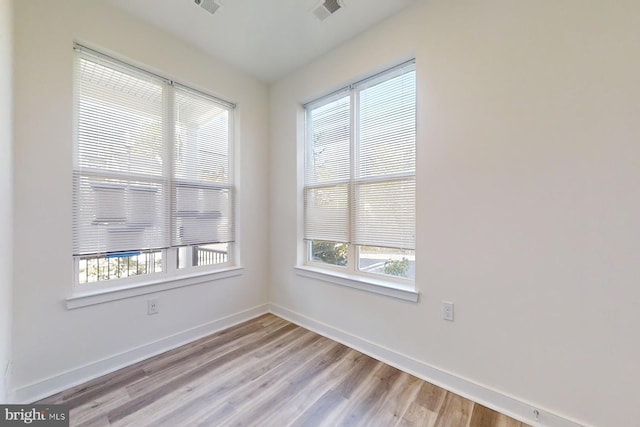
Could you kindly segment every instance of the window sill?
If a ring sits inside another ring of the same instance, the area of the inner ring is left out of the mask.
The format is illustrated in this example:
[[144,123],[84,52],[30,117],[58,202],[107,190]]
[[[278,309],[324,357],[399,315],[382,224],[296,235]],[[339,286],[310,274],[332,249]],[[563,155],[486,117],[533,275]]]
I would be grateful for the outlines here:
[[365,277],[352,275],[306,266],[293,267],[297,275],[316,279],[331,283],[349,287],[374,293],[411,302],[418,302],[419,297],[419,293],[415,290],[397,283]]
[[103,303],[167,290],[187,286],[194,285],[216,280],[242,275],[243,271],[243,267],[232,267],[224,269],[190,274],[171,277],[165,277],[161,278],[115,288],[96,290],[76,292],[71,296],[66,299],[66,306],[69,310]]

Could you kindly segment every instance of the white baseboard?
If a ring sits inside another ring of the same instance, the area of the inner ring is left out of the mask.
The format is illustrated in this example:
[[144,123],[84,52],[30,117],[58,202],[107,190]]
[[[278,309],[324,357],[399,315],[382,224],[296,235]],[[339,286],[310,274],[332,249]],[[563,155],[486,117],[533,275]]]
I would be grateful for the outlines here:
[[11,403],[24,404],[33,402],[122,368],[191,342],[206,336],[259,316],[268,312],[268,305],[265,304],[207,323],[150,343],[145,344],[127,351],[83,366],[51,377],[14,390],[10,399]]
[[[350,347],[415,376],[535,427],[584,427],[584,425],[540,408],[513,397],[463,378],[366,340],[275,304],[265,304],[193,328],[130,350],[13,390],[10,403],[24,404],[33,402],[167,351],[269,312]],[[535,410],[539,411],[538,419],[534,415]]]
[[[458,376],[366,340],[275,304],[269,304],[270,312],[291,322],[341,343],[359,351],[385,363],[473,401],[535,427],[584,427],[584,425],[560,416],[503,393]],[[534,411],[538,411],[537,419]]]

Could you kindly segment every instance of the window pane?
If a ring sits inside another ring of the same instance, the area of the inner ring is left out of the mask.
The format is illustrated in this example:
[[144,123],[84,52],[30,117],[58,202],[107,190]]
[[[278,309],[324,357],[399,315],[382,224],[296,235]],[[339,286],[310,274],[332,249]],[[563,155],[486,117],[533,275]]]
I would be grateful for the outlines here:
[[109,281],[165,271],[167,253],[171,254],[170,263],[183,267],[229,263],[234,234],[233,135],[234,105],[176,83],[76,44],[74,83],[75,139],[73,158],[73,199],[72,248],[79,284]]
[[226,243],[220,243],[218,244],[211,244],[192,246],[180,247],[178,250],[178,268],[184,268],[194,266],[201,266],[221,264],[228,262],[230,258],[229,256],[230,244]]
[[382,176],[392,174],[415,174],[416,136],[416,92],[415,71],[410,71],[393,78],[385,80],[375,85],[366,87],[359,91],[359,113],[357,149],[358,156],[357,167],[357,176],[362,177]]
[[98,255],[89,255],[78,258],[79,270],[78,283],[83,284],[137,276],[159,272],[163,272],[163,251],[147,251],[145,252],[138,251],[134,252],[129,252]]
[[415,62],[409,61],[385,72],[377,74],[305,105],[306,113],[306,124],[303,220],[304,239],[307,243],[307,262],[345,266],[350,273],[362,272],[413,279],[415,275],[415,255],[416,85]]
[[185,245],[214,242],[228,242],[233,240],[233,193],[231,188],[220,188],[214,185],[203,183],[175,183],[174,188],[174,197],[173,202],[174,216],[173,221],[174,227],[172,239],[175,245]]
[[132,69],[121,69],[115,64],[102,64],[95,60],[79,58],[77,88],[77,134],[78,142],[76,159],[77,166],[117,172],[161,176],[163,171],[162,126],[162,107],[163,88],[161,83]]
[[358,268],[360,271],[377,274],[413,279],[415,278],[415,251],[381,247],[363,246],[359,246],[358,255]]
[[175,116],[175,136],[174,159],[175,177],[180,180],[185,180],[190,182],[229,183],[230,179],[229,161],[230,143],[230,113],[228,109],[214,101],[183,90],[175,90],[174,112]]
[[172,246],[208,244],[214,242],[226,243],[234,240],[234,225],[233,221],[234,203],[232,180],[232,110],[213,99],[181,87],[174,89],[174,100],[175,138],[173,150],[173,190],[174,198],[172,202]]
[[344,243],[321,241],[311,241],[309,244],[309,260],[311,261],[346,267],[348,258],[347,257],[348,245]]
[[162,209],[167,203],[167,187],[160,181],[119,178],[107,178],[94,175],[86,176],[81,173],[74,173],[73,255],[91,256],[97,253],[116,253],[142,249],[161,248],[167,247],[167,211]]
[[306,188],[304,192],[304,217],[305,221],[304,232],[304,237],[309,240],[340,241],[348,241],[349,235],[349,187],[346,185],[340,185],[311,188]]
[[357,156],[355,167],[356,177],[354,188],[354,204],[351,211],[354,215],[352,241],[356,245],[414,249],[415,245],[415,178],[416,136],[416,92],[415,69],[402,67],[385,75],[377,77],[359,86],[357,91],[358,101],[356,150]]
[[167,204],[168,190],[165,177],[164,114],[163,100],[166,88],[162,80],[130,67],[85,53],[79,53],[76,58],[75,93],[77,120],[76,144],[74,146],[73,255],[90,257],[97,253],[118,253],[135,250],[167,248],[169,240],[167,223],[169,212],[161,208]]
[[306,153],[306,175],[305,179],[307,184],[338,182],[349,178],[350,172],[349,166],[350,158],[350,136],[351,132],[350,115],[350,98],[347,94],[340,98],[307,110],[307,123],[308,129]]
[[354,221],[352,242],[359,245],[404,248],[415,248],[415,181],[412,177],[407,179],[358,183],[354,187],[355,198],[354,211]]

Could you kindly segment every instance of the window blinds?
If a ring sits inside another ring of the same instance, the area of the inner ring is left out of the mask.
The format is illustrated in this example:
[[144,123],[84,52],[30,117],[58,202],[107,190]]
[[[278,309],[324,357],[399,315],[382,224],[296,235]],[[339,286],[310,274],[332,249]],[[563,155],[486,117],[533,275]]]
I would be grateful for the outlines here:
[[347,89],[307,105],[307,132],[304,199],[304,237],[308,240],[325,240],[363,245],[407,249],[415,249],[415,190],[416,118],[415,66],[412,62],[358,83]]
[[312,240],[325,240],[341,242],[349,242],[350,157],[351,117],[349,92],[344,92],[308,110],[308,125],[305,177],[304,203],[305,221],[305,238]]
[[356,119],[358,126],[355,141],[356,149],[353,216],[354,214],[353,243],[359,245],[411,249],[415,249],[415,168],[416,146],[416,85],[414,68],[412,63],[410,67],[402,67],[358,85],[355,90],[357,101]]
[[164,83],[155,77],[85,53],[76,55],[76,87],[77,135],[74,160],[73,255],[168,247],[168,212],[162,209],[167,199],[167,187],[164,172],[164,150],[163,107]]
[[174,93],[174,125],[175,143],[173,149],[174,168],[173,181],[173,192],[175,196],[172,201],[173,232],[172,241],[175,246],[195,244],[229,242],[233,240],[233,188],[231,184],[230,152],[231,148],[230,142],[232,126],[229,108],[186,88],[177,86]]
[[233,240],[233,193],[231,163],[233,106],[77,45],[75,61],[76,140],[74,149],[73,249],[73,255],[80,255],[166,248],[170,246],[205,243],[228,242]]

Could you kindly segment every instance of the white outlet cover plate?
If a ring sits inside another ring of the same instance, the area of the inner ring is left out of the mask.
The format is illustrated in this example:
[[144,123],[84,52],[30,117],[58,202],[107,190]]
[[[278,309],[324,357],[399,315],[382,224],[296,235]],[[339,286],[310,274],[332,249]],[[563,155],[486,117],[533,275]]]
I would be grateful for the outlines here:
[[454,319],[454,306],[453,302],[443,301],[442,305],[443,317],[444,320],[453,321]]
[[152,299],[148,300],[148,315],[150,315],[157,314],[159,311],[159,303],[157,299]]

